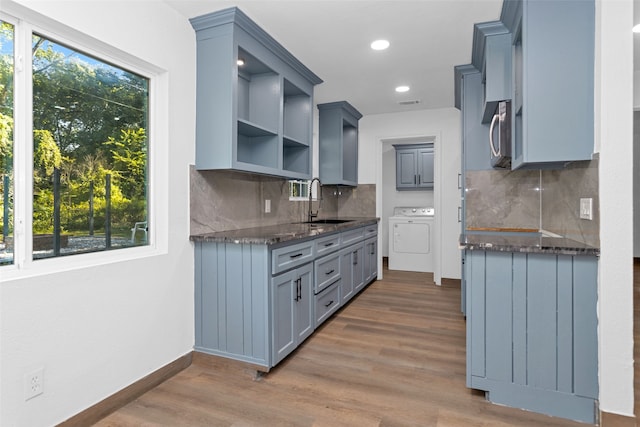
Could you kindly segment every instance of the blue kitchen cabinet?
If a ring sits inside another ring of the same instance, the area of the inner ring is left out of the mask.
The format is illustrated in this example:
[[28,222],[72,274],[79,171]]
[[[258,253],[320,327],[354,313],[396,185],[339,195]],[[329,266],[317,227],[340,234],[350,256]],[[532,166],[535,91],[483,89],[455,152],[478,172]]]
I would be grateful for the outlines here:
[[585,255],[565,255],[475,250],[466,250],[465,257],[467,336],[467,387],[486,391],[488,401],[595,424],[598,393],[597,313],[597,257]]
[[229,169],[299,179],[311,178],[313,86],[323,81],[295,58],[281,45],[236,7],[190,19],[191,23],[196,32],[197,49],[196,140],[196,168],[200,170]]
[[482,123],[490,123],[497,108],[498,102],[511,99],[512,95],[511,77],[512,73],[512,55],[511,34],[505,25],[499,21],[480,23],[474,25],[472,56],[472,65],[482,73],[483,101]]
[[364,265],[365,261],[364,254],[364,245],[363,241],[345,248],[340,251],[340,257],[342,277],[342,292],[341,294],[342,302],[345,303],[353,297],[356,293],[364,284]]
[[[461,155],[463,173],[472,170],[491,170],[489,142],[489,125],[481,122],[484,109],[484,91],[481,72],[472,65],[455,66],[455,80],[457,96],[456,105],[461,111],[462,144]],[[464,180],[462,180],[461,185],[464,195]]]
[[513,45],[512,168],[535,169],[564,167],[567,162],[591,159],[594,146],[594,66],[595,36],[595,0],[561,0],[547,1],[525,0],[504,0],[501,20],[510,31]]
[[433,189],[434,183],[434,150],[432,142],[427,144],[394,144],[396,155],[396,188],[398,191],[411,190],[429,190]]
[[313,274],[313,263],[308,263],[298,268],[281,274],[271,279],[271,292],[273,300],[271,309],[273,324],[273,365],[277,364],[289,354],[313,332],[315,327],[314,311]]
[[201,242],[195,242],[195,351],[227,357],[256,365],[266,370],[273,366],[271,350],[270,305],[270,287],[271,273],[269,251],[266,245]]
[[[377,260],[376,241],[378,222],[364,226],[345,227],[338,232],[322,233],[316,237],[296,239],[275,244],[234,243],[195,240],[195,350],[201,352],[250,363],[260,370],[268,371],[294,350],[340,307],[377,277]],[[247,240],[265,240],[261,237],[247,237]],[[348,293],[347,298],[342,299],[343,291]]]
[[319,177],[324,185],[334,185],[357,186],[358,182],[358,121],[363,115],[346,101],[340,101],[322,104],[318,104],[319,116]]
[[377,235],[366,238],[364,242],[364,251],[363,255],[364,259],[364,280],[358,285],[356,285],[356,291],[359,291],[364,285],[369,283],[377,278],[378,264]]

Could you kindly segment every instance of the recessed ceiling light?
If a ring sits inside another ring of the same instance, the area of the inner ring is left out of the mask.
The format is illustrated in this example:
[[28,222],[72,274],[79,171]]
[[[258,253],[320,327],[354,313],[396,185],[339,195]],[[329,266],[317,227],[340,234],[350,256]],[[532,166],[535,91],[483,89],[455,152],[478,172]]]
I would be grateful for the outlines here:
[[399,86],[395,88],[395,91],[401,93],[408,92],[410,90],[409,86]]
[[239,66],[243,66],[245,63],[246,62],[242,59],[240,57],[237,61],[237,65]]
[[371,48],[374,50],[384,50],[388,48],[390,44],[389,41],[383,39],[379,39],[371,43]]
[[640,33],[640,24],[638,24],[634,26],[632,30],[635,33]]

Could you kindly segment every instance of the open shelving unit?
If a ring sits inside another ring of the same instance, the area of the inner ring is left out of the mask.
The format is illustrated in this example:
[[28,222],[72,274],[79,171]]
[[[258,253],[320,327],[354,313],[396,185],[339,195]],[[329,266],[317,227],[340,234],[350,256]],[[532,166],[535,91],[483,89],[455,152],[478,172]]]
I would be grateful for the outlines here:
[[236,7],[227,9],[191,19],[191,24],[196,31],[197,47],[196,165],[199,170],[227,169],[277,176],[294,179],[310,179],[312,160],[312,124],[313,86],[323,82],[268,34]]

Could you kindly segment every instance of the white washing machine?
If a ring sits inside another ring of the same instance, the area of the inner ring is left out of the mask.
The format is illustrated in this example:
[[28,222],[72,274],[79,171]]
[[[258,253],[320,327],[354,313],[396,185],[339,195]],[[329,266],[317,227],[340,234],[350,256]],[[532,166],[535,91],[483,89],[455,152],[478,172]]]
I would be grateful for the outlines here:
[[434,208],[424,207],[395,207],[393,216],[389,218],[389,246],[388,269],[393,270],[401,270],[421,272],[433,272],[433,250],[432,239],[434,224]]

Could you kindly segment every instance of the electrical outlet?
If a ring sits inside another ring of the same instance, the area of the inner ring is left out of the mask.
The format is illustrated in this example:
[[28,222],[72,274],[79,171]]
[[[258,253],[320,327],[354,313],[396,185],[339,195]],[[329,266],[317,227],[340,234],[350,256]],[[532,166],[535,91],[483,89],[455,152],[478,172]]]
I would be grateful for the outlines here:
[[265,199],[265,213],[270,213],[271,211],[271,200],[269,199]]
[[581,198],[580,201],[580,217],[581,219],[592,220],[593,218],[592,210],[593,208],[593,199],[591,198]]
[[29,400],[43,393],[44,373],[44,367],[40,368],[29,373],[24,375],[24,393],[25,401]]

